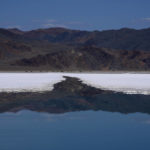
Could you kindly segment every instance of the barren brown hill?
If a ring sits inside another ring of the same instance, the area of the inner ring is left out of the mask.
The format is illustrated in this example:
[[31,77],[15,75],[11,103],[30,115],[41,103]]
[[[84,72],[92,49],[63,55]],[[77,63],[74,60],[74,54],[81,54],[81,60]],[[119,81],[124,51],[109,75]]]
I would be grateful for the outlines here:
[[49,29],[41,29],[29,31],[23,31],[16,29],[0,29],[0,70],[50,70],[65,71],[67,70],[72,71],[76,71],[115,70],[127,70],[150,71],[150,29],[137,30],[124,28],[119,30],[97,31],[92,32],[88,31],[73,30],[62,28],[51,28]]
[[114,70],[124,70],[137,71],[144,70],[148,71],[150,68],[150,53],[148,52],[134,51],[125,50],[127,51],[120,50],[116,51],[104,48],[99,48],[88,46],[89,47],[85,47],[79,48],[75,50],[65,50],[60,52],[56,52],[50,53],[44,55],[40,55],[33,57],[29,59],[25,59],[18,60],[14,63],[12,65],[20,66],[24,67],[37,68],[48,70],[60,71],[77,71],[75,70],[82,71],[86,71],[93,70],[91,71],[107,70],[105,71]]

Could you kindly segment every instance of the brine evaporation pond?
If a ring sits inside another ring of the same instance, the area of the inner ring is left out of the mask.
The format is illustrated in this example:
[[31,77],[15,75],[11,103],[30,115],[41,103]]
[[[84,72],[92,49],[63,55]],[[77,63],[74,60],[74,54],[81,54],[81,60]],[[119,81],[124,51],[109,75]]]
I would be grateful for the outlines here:
[[25,150],[29,149],[34,150],[78,150],[100,150],[98,149],[107,150],[142,150],[149,150],[150,148],[150,97],[150,74],[130,73],[0,73],[0,144],[0,149],[5,150]]

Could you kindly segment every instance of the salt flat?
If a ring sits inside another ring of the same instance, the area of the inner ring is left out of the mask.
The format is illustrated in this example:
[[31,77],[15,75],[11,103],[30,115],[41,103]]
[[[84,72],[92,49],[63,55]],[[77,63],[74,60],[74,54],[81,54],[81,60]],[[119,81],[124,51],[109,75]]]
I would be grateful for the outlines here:
[[49,91],[53,89],[53,85],[56,83],[60,82],[60,81],[64,80],[63,76],[61,74],[53,73],[0,73],[0,92],[30,92]]
[[110,73],[58,73],[49,73],[51,72],[43,73],[20,73],[14,72],[16,73],[0,73],[0,92],[37,92],[50,91],[53,89],[53,85],[64,80],[63,76],[75,77],[78,78],[83,81],[83,83],[87,84],[94,87],[100,88],[106,90],[112,90],[118,92],[122,92],[130,94],[143,94],[150,95],[150,74],[146,73]]

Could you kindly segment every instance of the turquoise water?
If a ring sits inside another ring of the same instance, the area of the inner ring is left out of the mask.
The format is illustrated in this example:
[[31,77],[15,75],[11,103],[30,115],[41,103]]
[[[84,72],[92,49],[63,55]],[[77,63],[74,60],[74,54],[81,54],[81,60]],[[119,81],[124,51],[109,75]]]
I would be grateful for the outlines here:
[[125,114],[108,112],[100,111],[87,111],[75,112],[60,114],[50,114],[46,113],[34,112],[26,110],[23,110],[17,113],[4,113],[0,114],[0,150],[101,150],[99,149],[106,150],[150,150],[150,115],[141,113]]

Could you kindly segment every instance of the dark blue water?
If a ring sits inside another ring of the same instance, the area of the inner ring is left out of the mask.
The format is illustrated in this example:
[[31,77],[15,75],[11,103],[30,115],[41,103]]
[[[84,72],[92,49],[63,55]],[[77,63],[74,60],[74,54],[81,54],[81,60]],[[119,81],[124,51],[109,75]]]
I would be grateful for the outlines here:
[[56,114],[41,113],[29,111],[24,110],[17,113],[6,113],[0,114],[0,150],[150,150],[150,115],[139,113],[130,114],[126,115],[125,114],[97,111],[98,112],[90,111],[74,112],[70,113],[60,114],[54,115]]

